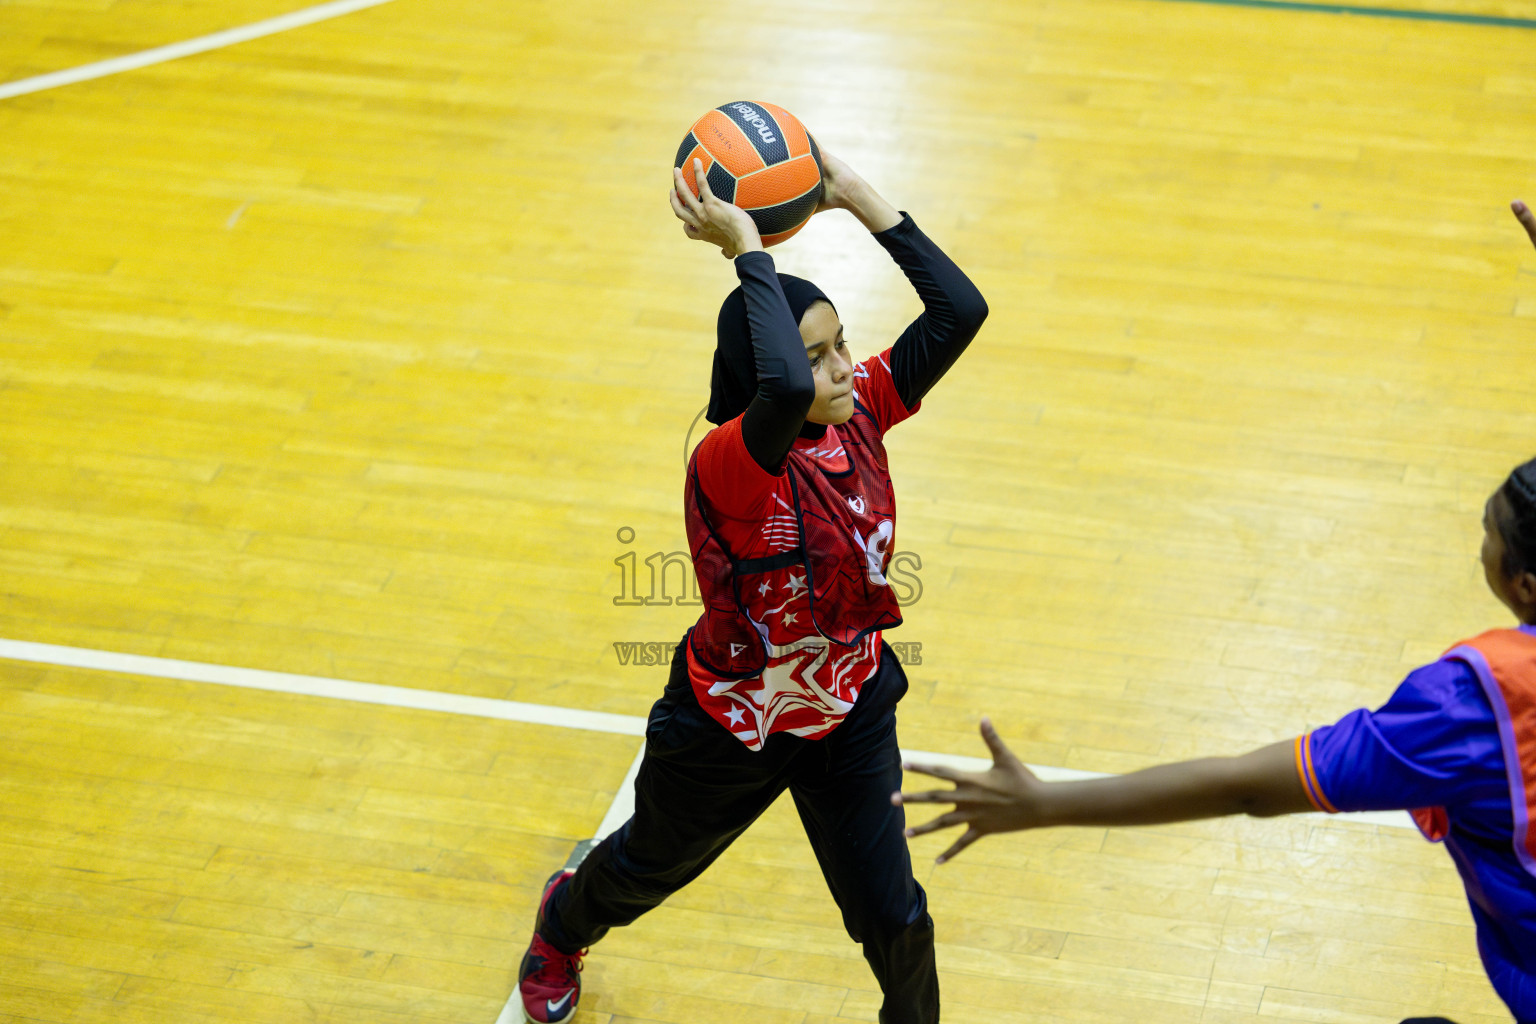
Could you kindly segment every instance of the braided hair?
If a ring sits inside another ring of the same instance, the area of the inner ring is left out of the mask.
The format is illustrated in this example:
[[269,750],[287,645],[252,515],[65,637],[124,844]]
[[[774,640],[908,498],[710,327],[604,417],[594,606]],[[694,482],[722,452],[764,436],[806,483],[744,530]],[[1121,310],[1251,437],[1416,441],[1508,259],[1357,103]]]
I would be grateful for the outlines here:
[[1536,458],[1516,467],[1498,491],[1503,497],[1510,514],[1497,524],[1505,546],[1502,569],[1507,576],[1513,577],[1525,572],[1536,573]]

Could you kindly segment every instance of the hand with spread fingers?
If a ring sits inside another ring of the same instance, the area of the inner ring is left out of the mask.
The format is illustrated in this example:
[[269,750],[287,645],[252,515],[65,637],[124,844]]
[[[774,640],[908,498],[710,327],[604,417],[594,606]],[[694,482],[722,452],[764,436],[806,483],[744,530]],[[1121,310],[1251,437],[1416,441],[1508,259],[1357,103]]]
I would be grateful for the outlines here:
[[733,258],[745,252],[764,250],[756,223],[746,211],[715,196],[710,189],[701,160],[694,158],[694,178],[700,189],[697,197],[689,187],[680,168],[674,168],[670,201],[675,216],[683,222],[685,234],[691,239],[700,240],[720,247],[722,256]]
[[1536,245],[1536,214],[1522,201],[1516,200],[1511,203],[1511,209],[1525,230],[1534,245]]
[[904,764],[904,769],[954,783],[955,789],[893,794],[892,803],[899,805],[922,803],[951,803],[955,808],[922,825],[906,829],[906,835],[910,837],[957,825],[964,825],[968,828],[937,860],[942,864],[984,835],[1038,827],[1045,824],[1040,818],[1036,799],[1043,784],[1009,749],[999,737],[989,718],[982,718],[980,732],[993,757],[993,768],[982,772],[964,772],[942,766],[913,763]]
[[940,766],[905,764],[904,768],[956,783],[954,790],[892,794],[892,803],[952,803],[955,809],[921,826],[905,830],[909,837],[956,825],[967,825],[967,830],[938,860],[941,864],[981,837],[993,833],[1054,826],[1120,826],[1153,824],[1238,814],[1264,817],[1305,811],[1313,808],[1297,770],[1293,741],[1277,742],[1239,756],[1204,758],[1156,766],[1121,776],[1065,782],[1042,782],[1000,740],[989,719],[982,719],[981,734],[993,756],[993,768],[983,772],[962,772]]

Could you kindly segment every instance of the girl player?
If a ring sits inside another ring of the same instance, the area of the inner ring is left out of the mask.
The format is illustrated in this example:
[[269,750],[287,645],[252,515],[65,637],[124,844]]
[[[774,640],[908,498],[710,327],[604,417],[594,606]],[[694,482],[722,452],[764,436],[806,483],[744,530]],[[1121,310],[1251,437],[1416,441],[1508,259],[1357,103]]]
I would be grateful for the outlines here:
[[[1410,674],[1381,709],[1352,711],[1339,722],[1235,758],[1212,758],[1166,765],[1110,779],[1044,784],[1014,757],[985,718],[981,733],[994,757],[993,769],[966,774],[939,766],[906,765],[912,770],[956,783],[953,790],[891,795],[893,804],[928,802],[953,804],[956,809],[906,833],[911,836],[959,824],[968,828],[938,859],[942,863],[985,834],[1059,825],[1116,826],[1167,822],[1243,813],[1261,817],[1305,811],[1410,810],[1428,839],[1444,842],[1463,878],[1476,928],[1479,949],[1492,985],[1521,1024],[1536,1024],[1536,458],[1516,468],[1484,505],[1481,559],[1489,588],[1521,623],[1516,629],[1496,629],[1451,647],[1439,660]],[[1510,207],[1536,245],[1536,215],[1518,199]]]
[[882,436],[917,411],[923,397],[960,355],[988,315],[985,301],[970,281],[922,232],[841,162],[822,149],[825,192],[819,209],[847,209],[870,230],[907,276],[926,309],[890,348],[855,365],[833,303],[809,281],[778,274],[749,215],[712,195],[697,160],[698,199],[675,168],[671,204],[688,237],[717,246],[733,260],[740,284],[719,309],[708,418],[715,426],[690,458],[684,496],[687,532],[705,609],[679,647],[665,692],[650,713],[633,817],[594,849],[575,871],[556,872],[545,889],[518,985],[526,1016],[537,1024],[566,1021],[576,1009],[582,955],[613,926],[630,923],[703,872],[786,788],[790,791],[831,893],[885,994],[879,1019],[886,1024],[933,1024],[940,1014],[931,917],[910,865],[901,811],[888,798],[901,779],[894,710],[908,683],[881,634],[902,620],[883,573],[892,547],[895,510]]
[[[1484,505],[1482,559],[1487,585],[1521,623],[1515,629],[1495,629],[1451,647],[1438,661],[1413,671],[1380,709],[1352,711],[1337,723],[1235,758],[1210,758],[1160,766],[1118,777],[1079,782],[1041,783],[1003,744],[987,718],[980,727],[995,763],[987,772],[965,773],[938,766],[908,764],[908,769],[956,783],[952,790],[892,794],[892,803],[952,803],[955,809],[906,832],[912,836],[959,824],[967,829],[938,859],[942,863],[988,833],[1062,825],[1113,826],[1160,823],[1243,813],[1263,817],[1297,812],[1409,809],[1428,839],[1444,842],[1464,881],[1489,981],[1521,1024],[1536,1024],[1536,644],[1536,463],[1535,458],[1516,468]],[[1536,216],[1518,200],[1512,209],[1536,244]]]

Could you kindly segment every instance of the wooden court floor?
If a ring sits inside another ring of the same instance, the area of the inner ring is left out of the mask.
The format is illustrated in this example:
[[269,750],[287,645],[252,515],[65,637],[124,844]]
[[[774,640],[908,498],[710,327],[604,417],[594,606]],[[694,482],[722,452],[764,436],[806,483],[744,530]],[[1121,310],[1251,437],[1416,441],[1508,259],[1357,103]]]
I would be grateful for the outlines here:
[[[900,712],[904,747],[975,756],[984,712],[1030,763],[1105,772],[1252,748],[1384,699],[1402,675],[1466,634],[1506,622],[1476,564],[1481,502],[1513,464],[1536,454],[1536,259],[1506,205],[1535,195],[1536,28],[1476,18],[1536,19],[1536,0],[1393,0],[1455,21],[1157,0],[575,4],[401,1],[146,69],[0,100],[0,638],[640,717],[666,678],[630,644],[671,644],[695,615],[674,569],[651,592],[649,572],[686,547],[680,512],[684,456],[706,396],[715,309],[734,279],[725,260],[682,237],[663,200],[671,158],[688,124],[708,107],[747,97],[784,104],[950,252],[988,296],[992,316],[969,352],[890,443],[901,516],[912,689]],[[639,746],[632,736],[0,659],[0,1023],[494,1024],[508,997],[541,882],[604,817]],[[1465,901],[1448,858],[1403,828],[1307,816],[1131,830],[1065,830],[992,840],[935,869],[941,839],[913,844],[937,924],[946,1021],[1381,1023],[1436,1013],[1474,1024],[1509,1020],[1481,973]],[[880,996],[837,918],[791,810],[780,804],[695,885],[592,951],[579,1024],[820,1024],[875,1020]],[[0,83],[70,68],[289,13],[303,0],[0,0]],[[815,279],[835,299],[857,354],[881,349],[919,309],[902,277],[852,220],[828,214],[774,252],[781,269]]]

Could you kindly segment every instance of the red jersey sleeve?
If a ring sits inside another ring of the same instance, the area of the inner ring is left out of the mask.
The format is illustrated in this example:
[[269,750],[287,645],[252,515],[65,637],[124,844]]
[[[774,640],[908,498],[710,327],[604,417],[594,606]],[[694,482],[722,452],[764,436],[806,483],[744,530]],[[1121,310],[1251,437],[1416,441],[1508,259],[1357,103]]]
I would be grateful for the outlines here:
[[909,410],[899,396],[890,368],[890,348],[855,365],[855,393],[860,403],[872,413],[882,435],[892,427],[908,418],[922,406],[920,401]]
[[746,448],[741,429],[742,417],[738,416],[710,431],[699,444],[693,457],[699,485],[711,511],[733,519],[753,521],[760,520],[771,514],[772,496],[785,482],[783,475],[770,473],[761,468]]

